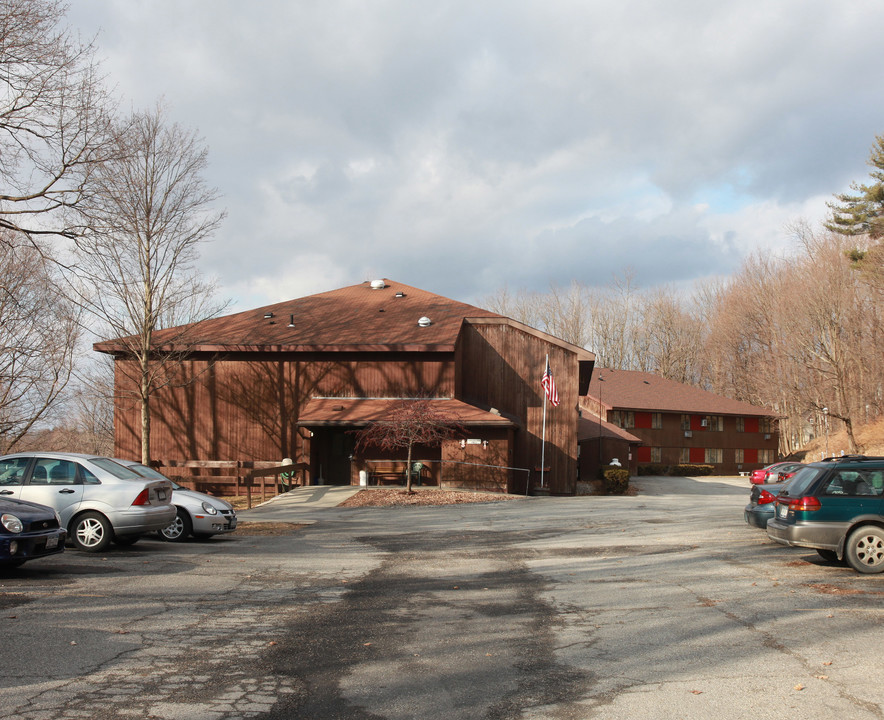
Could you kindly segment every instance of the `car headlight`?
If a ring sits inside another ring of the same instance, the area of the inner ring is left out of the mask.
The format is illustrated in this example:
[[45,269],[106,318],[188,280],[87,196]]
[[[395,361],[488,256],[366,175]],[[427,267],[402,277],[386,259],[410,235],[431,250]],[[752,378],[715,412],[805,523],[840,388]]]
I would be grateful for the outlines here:
[[23,529],[23,522],[16,516],[11,514],[5,513],[0,516],[0,522],[6,530],[12,533],[20,533]]
[[210,515],[214,515],[218,514],[218,510],[212,505],[207,501],[202,502],[202,507],[205,512]]

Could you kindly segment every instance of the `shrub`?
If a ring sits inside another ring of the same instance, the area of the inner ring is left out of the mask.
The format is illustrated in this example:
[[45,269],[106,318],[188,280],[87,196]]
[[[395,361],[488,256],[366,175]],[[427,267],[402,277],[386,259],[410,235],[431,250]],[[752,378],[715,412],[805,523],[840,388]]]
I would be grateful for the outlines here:
[[711,465],[689,464],[672,466],[669,474],[681,476],[699,476],[712,475],[714,472],[714,467]]
[[629,486],[629,473],[628,469],[616,466],[610,466],[602,470],[605,492],[609,494],[625,494]]

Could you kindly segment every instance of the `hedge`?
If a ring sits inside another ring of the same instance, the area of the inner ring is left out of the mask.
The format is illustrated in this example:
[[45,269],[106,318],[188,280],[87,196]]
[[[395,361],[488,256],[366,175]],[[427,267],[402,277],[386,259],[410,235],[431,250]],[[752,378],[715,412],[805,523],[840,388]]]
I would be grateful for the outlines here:
[[715,471],[714,466],[710,465],[691,464],[677,465],[652,464],[647,464],[639,465],[637,469],[637,475],[644,475],[681,476],[698,476],[713,475]]
[[630,477],[628,469],[616,466],[610,466],[602,470],[602,476],[604,483],[604,489],[607,494],[624,494],[628,491]]

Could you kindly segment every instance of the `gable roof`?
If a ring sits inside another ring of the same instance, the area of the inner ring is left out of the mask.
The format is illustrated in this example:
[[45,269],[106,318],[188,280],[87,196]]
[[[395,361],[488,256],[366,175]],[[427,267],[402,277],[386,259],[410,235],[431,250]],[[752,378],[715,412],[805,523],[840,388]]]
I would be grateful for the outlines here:
[[766,408],[735,400],[650,373],[634,371],[597,368],[591,380],[588,394],[584,399],[584,404],[598,411],[599,406],[609,409],[727,415],[764,416],[777,417],[776,413]]
[[[379,281],[363,283],[204,321],[187,329],[186,349],[193,351],[246,351],[401,350],[425,350],[452,351],[465,318],[491,318],[505,320],[501,315],[403,284],[384,279],[382,288]],[[183,349],[182,328],[171,328],[154,333],[154,340],[160,349]],[[95,351],[106,352],[124,351],[126,346],[117,340],[94,344]],[[429,318],[430,324],[424,327],[418,324],[422,317]]]
[[[228,352],[420,351],[453,352],[464,321],[476,324],[505,324],[574,352],[582,362],[594,361],[595,356],[588,351],[499,314],[400,283],[385,279],[363,283],[208,320],[188,326],[181,326],[155,332],[153,336],[154,347],[159,351]],[[121,338],[93,344],[95,351],[109,353],[126,353],[129,345]],[[429,319],[429,324],[420,323],[422,318]]]

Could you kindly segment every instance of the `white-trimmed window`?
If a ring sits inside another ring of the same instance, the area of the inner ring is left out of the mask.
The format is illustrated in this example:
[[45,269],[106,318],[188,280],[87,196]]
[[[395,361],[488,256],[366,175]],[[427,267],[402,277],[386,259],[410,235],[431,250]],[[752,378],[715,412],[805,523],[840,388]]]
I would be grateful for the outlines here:
[[690,448],[686,447],[681,447],[680,451],[679,464],[690,464]]
[[721,464],[722,460],[723,452],[721,448],[705,448],[705,464]]
[[744,461],[744,450],[741,448],[736,448],[735,451],[735,462],[738,464],[742,464]]
[[774,452],[773,449],[768,448],[758,449],[758,463],[765,465],[771,464],[774,460],[773,456]]

